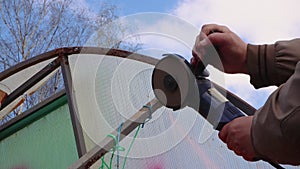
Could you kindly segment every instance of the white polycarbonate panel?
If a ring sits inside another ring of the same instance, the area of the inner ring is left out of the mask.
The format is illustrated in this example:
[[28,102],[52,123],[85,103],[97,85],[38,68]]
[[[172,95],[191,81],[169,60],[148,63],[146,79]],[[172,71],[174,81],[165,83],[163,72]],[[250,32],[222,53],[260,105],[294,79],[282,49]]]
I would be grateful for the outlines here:
[[24,99],[23,95],[19,97],[12,102],[7,106],[0,111],[0,119],[1,119],[8,114],[14,110],[18,106],[23,103]]
[[[80,54],[70,56],[70,62],[73,80],[73,89],[79,112],[78,117],[83,128],[87,149],[89,150],[106,137],[111,132],[118,129],[122,123],[134,114],[148,102],[154,98],[151,85],[151,77],[154,66],[138,61],[116,57],[92,54]],[[175,111],[164,107],[157,110],[149,121],[140,130],[134,143],[132,148],[129,153],[125,168],[132,169],[138,169],[142,168],[151,169],[183,168],[187,169],[204,168],[216,169],[219,168],[229,168],[233,169],[246,168],[272,168],[268,163],[262,162],[249,163],[229,150],[225,144],[221,142],[217,135],[218,133],[194,110],[187,107],[181,110]],[[120,146],[124,147],[126,151],[120,151],[120,165],[122,165],[136,130],[120,142]],[[111,153],[107,153],[104,160],[109,164]],[[92,168],[99,168],[102,161],[98,161]],[[117,165],[116,154],[112,162],[114,167]]]
[[[13,111],[16,108],[23,102],[25,98],[24,96],[26,95],[30,95],[37,91],[40,87],[42,87],[56,72],[57,74],[58,69],[57,67],[57,69],[53,71],[53,72],[46,76],[40,81],[34,85],[19,97],[12,102],[7,106],[0,111],[0,119],[1,119],[6,115]],[[1,89],[3,88],[4,90],[6,87],[6,85],[0,84],[0,86],[3,85]],[[9,79],[12,80],[14,79]],[[15,85],[17,86],[16,83]],[[26,80],[28,80],[27,78]],[[9,83],[11,83],[10,81]]]
[[0,82],[0,89],[7,93],[8,94],[15,90],[17,88],[31,77],[55,59],[56,58],[53,58],[34,65],[27,68],[12,75],[8,77]]

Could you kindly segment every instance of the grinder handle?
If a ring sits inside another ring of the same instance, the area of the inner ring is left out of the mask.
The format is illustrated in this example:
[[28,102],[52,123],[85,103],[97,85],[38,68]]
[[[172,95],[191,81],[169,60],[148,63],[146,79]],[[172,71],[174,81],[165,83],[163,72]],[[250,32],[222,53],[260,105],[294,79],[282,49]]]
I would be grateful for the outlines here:
[[[224,110],[221,119],[216,128],[216,130],[220,131],[225,125],[236,118],[240,117],[245,116],[238,108],[231,103],[231,102],[227,101],[228,102],[225,102]],[[267,162],[271,165],[277,169],[284,169],[284,167],[283,167],[277,163],[274,162],[267,159],[260,159]],[[259,158],[255,160],[260,160]]]
[[200,101],[199,105],[194,106],[197,111],[209,122],[213,125],[215,129],[220,131],[223,127],[225,125],[234,119],[240,117],[244,116],[246,115],[233,104],[221,93],[217,90],[211,82],[210,80],[203,78],[199,78],[201,79],[197,79],[197,85],[200,98],[199,102]]
[[230,102],[228,101],[229,102],[225,102],[224,110],[221,118],[219,124],[218,122],[218,127],[217,125],[216,130],[220,131],[226,124],[230,122],[236,118],[240,117],[245,116],[239,109]]

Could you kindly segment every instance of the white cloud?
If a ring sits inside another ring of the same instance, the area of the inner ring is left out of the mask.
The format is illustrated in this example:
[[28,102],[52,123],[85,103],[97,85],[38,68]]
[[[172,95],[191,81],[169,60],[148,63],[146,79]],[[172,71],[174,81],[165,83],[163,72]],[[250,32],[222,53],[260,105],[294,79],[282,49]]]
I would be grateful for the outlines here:
[[[294,0],[246,0],[228,0],[224,1],[216,0],[182,0],[173,12],[173,14],[199,27],[199,31],[203,24],[212,23],[220,24],[228,26],[231,30],[235,32],[247,42],[256,44],[269,43],[273,43],[278,40],[295,38],[300,36],[299,28],[300,24],[300,15],[297,14],[300,5],[300,1]],[[245,75],[225,75],[225,87],[253,105],[257,108],[261,106],[272,91],[276,88],[272,87],[255,90],[249,82],[249,77]],[[211,70],[213,75],[217,72]]]
[[245,101],[249,103],[256,108],[260,108],[264,103],[268,97],[270,93],[274,91],[276,88],[275,86],[265,87],[266,88],[255,89],[250,83],[250,78],[248,75],[242,74],[225,74],[222,72],[209,65],[207,68],[210,73],[210,80],[214,82],[228,90],[233,93],[237,95]]
[[142,51],[137,52],[145,54],[155,57],[159,58],[162,53],[177,53],[185,56],[188,60],[191,56],[191,52],[196,36],[198,33],[198,28],[175,16],[164,13],[138,13],[140,14],[131,15],[121,18],[120,21],[125,23],[125,25],[131,26],[135,27],[133,32],[129,32],[129,37],[138,35],[140,40],[143,45]]
[[273,86],[259,89],[255,89],[249,82],[250,81],[250,77],[245,75],[230,75],[226,74],[225,76],[226,82],[226,89],[227,89],[232,92],[235,93],[244,100],[249,103],[256,108],[258,108],[262,106],[271,92],[272,92],[277,88]]
[[232,29],[241,36],[252,42],[259,43],[272,43],[279,39],[289,39],[300,35],[298,29],[300,22],[300,15],[296,14],[299,9],[300,1],[294,0],[285,0],[287,1],[279,0],[228,0],[224,1],[216,0],[184,0],[179,3],[178,7],[174,10],[174,14],[185,19],[193,24],[198,25],[199,27],[205,23],[217,23],[226,25]]

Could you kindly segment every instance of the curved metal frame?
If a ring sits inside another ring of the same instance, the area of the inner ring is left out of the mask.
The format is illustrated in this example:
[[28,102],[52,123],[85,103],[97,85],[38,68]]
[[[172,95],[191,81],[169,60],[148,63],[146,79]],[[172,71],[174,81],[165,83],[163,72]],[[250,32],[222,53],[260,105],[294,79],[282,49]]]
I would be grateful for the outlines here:
[[27,60],[19,63],[12,67],[8,69],[7,69],[0,73],[0,81],[1,81],[10,76],[29,67],[44,61],[60,56],[66,56],[76,54],[96,54],[114,56],[132,59],[143,62],[153,65],[155,65],[158,60],[148,56],[131,52],[126,51],[117,49],[113,49],[96,47],[67,47],[63,48],[60,48],[38,55]]

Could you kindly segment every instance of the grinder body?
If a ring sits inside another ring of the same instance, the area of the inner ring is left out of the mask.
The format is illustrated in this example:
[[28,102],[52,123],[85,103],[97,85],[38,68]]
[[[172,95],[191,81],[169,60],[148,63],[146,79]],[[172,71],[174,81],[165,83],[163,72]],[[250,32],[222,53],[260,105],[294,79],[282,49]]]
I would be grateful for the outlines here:
[[244,116],[246,115],[242,112],[222,95],[218,90],[214,88],[212,83],[209,80],[205,79],[197,79],[197,84],[199,91],[199,100],[200,98],[199,108],[194,110],[199,112],[203,117],[213,125],[216,130],[221,130],[225,124],[226,124],[234,119],[238,117]]
[[153,71],[152,78],[152,88],[157,99],[165,106],[174,110],[174,111],[188,106],[194,109],[206,119],[210,123],[211,123],[216,130],[221,130],[225,124],[238,117],[244,116],[246,115],[223,96],[219,91],[215,89],[211,81],[206,78],[209,75],[202,63],[193,66],[181,56],[176,54],[168,54],[157,63]]

